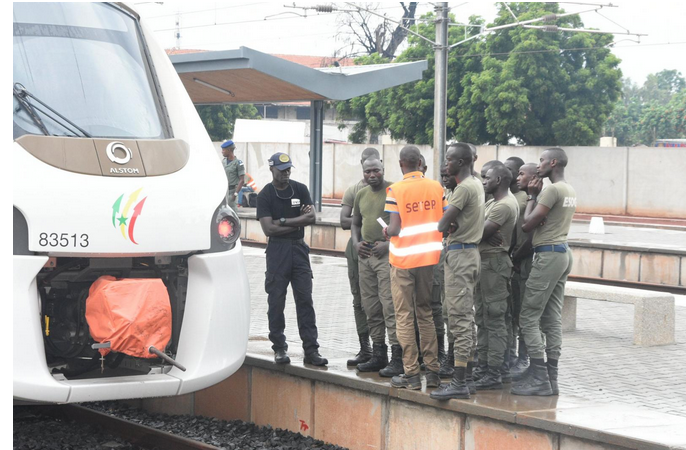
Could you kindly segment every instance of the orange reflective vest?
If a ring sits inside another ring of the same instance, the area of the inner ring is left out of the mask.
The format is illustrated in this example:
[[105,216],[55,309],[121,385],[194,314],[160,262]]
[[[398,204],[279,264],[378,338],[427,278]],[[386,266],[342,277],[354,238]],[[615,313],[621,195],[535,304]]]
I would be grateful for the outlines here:
[[252,178],[250,174],[246,173],[245,176],[245,185],[249,187],[254,191],[257,192],[257,186],[254,179]]
[[387,188],[386,206],[385,211],[400,215],[401,223],[401,230],[398,236],[391,237],[389,248],[389,261],[392,266],[403,269],[408,269],[438,264],[442,247],[442,234],[438,230],[438,223],[442,216],[447,204],[443,194],[443,189],[438,182],[425,178],[420,171],[405,174],[403,180],[393,184]]

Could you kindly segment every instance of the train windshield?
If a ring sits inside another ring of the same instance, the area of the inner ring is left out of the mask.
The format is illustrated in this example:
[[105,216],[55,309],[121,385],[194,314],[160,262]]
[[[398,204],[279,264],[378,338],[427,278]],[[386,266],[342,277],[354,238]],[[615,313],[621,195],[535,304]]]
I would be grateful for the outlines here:
[[114,6],[101,3],[28,3],[14,2],[13,7],[13,108],[14,138],[27,134],[83,137],[160,139],[169,137],[164,115],[136,20],[130,15]]

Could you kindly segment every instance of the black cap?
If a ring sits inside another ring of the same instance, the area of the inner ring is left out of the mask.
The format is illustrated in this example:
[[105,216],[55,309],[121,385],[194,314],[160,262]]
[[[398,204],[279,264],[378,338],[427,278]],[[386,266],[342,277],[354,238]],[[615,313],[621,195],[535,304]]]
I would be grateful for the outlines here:
[[293,167],[292,162],[288,154],[279,152],[273,155],[269,158],[268,163],[270,167],[275,167],[279,170],[282,171],[289,168]]

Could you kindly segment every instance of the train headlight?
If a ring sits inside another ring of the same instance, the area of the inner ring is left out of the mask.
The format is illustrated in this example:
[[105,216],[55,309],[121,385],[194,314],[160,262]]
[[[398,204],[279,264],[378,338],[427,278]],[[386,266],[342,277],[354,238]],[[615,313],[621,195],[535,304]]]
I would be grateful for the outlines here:
[[224,206],[219,208],[215,217],[216,234],[221,241],[225,244],[231,245],[235,243],[240,236],[241,228],[240,220],[232,209]]
[[230,219],[225,217],[220,220],[217,228],[220,238],[226,242],[231,242],[229,241],[235,242],[234,236],[237,234],[234,231],[234,225]]
[[223,202],[215,211],[210,224],[210,238],[211,244],[210,248],[203,250],[203,253],[211,253],[227,251],[233,249],[241,234],[241,222],[236,212]]

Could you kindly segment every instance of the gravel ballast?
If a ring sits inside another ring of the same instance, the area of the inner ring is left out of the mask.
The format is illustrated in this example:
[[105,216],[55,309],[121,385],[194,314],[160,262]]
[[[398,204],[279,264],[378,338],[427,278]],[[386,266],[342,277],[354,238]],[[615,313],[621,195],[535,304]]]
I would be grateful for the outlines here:
[[29,406],[14,406],[13,411],[13,450],[35,450],[39,449],[50,450],[143,450],[138,446],[130,443],[121,438],[99,431],[96,427],[69,421],[65,421],[46,415],[40,414],[39,407]]
[[[151,413],[117,402],[95,402],[81,405],[119,418],[225,449],[263,450],[267,449],[280,450],[312,449],[331,450],[345,450],[344,448],[285,430],[259,426],[237,420],[227,421],[200,416],[174,415]],[[101,435],[92,428],[61,422],[46,416],[39,416],[45,421],[42,426],[36,419],[19,419],[16,408],[32,408],[30,407],[15,407],[14,434],[14,449],[44,449],[98,449],[137,450],[138,447],[108,435]],[[47,421],[55,422],[46,426]]]

